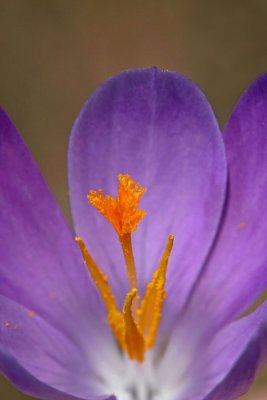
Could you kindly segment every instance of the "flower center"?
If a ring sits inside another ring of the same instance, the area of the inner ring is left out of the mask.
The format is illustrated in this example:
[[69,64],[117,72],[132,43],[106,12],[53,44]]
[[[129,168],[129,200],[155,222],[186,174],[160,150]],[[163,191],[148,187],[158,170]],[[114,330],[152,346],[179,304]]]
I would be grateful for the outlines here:
[[126,296],[122,311],[119,310],[115,298],[108,282],[108,279],[92,258],[83,241],[80,237],[76,238],[89,271],[101,295],[107,310],[107,320],[112,331],[121,348],[127,353],[130,359],[143,362],[146,350],[153,347],[155,342],[157,332],[161,317],[164,298],[166,297],[165,289],[166,274],[169,257],[172,249],[174,237],[173,235],[169,235],[164,253],[158,267],[154,273],[150,282],[147,286],[143,299],[141,299],[138,290],[137,276],[132,245],[131,235],[137,228],[138,224],[145,216],[145,211],[138,208],[141,197],[146,190],[138,183],[135,183],[133,179],[128,175],[119,174],[118,178],[119,184],[117,197],[104,196],[102,189],[95,191],[91,190],[88,195],[89,203],[95,207],[113,226],[117,234],[120,241],[125,261],[130,288]]

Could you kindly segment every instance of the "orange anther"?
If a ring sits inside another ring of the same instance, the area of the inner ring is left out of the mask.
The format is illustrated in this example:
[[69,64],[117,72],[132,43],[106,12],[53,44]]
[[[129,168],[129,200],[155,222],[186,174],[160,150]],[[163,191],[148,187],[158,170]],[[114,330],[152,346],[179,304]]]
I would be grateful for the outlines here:
[[105,216],[115,229],[119,237],[126,265],[131,290],[127,293],[122,311],[118,309],[115,298],[106,276],[95,262],[86,247],[83,241],[80,237],[76,238],[83,256],[86,265],[107,309],[107,321],[117,341],[123,350],[128,353],[129,358],[142,362],[144,358],[146,350],[153,347],[161,318],[163,302],[166,295],[165,291],[166,273],[169,258],[173,244],[174,236],[170,234],[165,250],[158,268],[153,275],[151,282],[148,284],[142,302],[140,298],[137,287],[137,278],[132,246],[131,233],[135,231],[140,221],[145,215],[145,210],[138,210],[139,201],[145,190],[139,183],[135,183],[129,175],[120,175],[118,177],[119,183],[118,194],[116,198],[109,196],[104,196],[102,190],[94,191],[90,191],[88,197],[89,201],[99,212]]

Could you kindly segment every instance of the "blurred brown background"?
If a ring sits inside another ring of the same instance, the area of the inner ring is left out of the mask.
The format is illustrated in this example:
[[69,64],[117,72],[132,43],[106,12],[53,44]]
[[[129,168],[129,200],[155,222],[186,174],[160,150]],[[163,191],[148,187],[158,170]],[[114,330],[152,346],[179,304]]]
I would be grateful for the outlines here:
[[[67,215],[69,215],[66,178],[66,154],[69,132],[74,119],[88,95],[108,77],[122,70],[137,67],[156,66],[181,72],[199,84],[210,100],[222,126],[239,95],[258,74],[267,71],[267,0],[226,0],[222,1],[210,0],[169,0],[161,1],[139,0],[12,0],[8,2],[0,0],[0,102],[16,123],[38,162],[48,182]],[[30,399],[18,392],[2,378],[0,382],[0,400]],[[254,393],[266,387],[266,391],[261,400],[267,399],[267,377],[261,374],[249,398],[256,400]]]

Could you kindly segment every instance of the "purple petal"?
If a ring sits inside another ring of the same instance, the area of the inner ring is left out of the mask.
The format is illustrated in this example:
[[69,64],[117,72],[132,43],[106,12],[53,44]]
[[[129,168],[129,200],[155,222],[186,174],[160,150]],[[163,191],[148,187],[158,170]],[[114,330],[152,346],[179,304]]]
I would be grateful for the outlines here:
[[177,327],[173,335],[161,366],[161,373],[166,375],[166,380],[176,376],[176,380],[183,385],[183,392],[180,400],[201,400],[205,399],[210,400],[231,400],[242,394],[251,384],[257,371],[267,360],[267,302],[266,302],[254,312],[238,321],[233,322],[217,333],[214,338],[204,337],[199,334],[197,320],[187,322],[186,315],[183,323]]
[[[238,398],[248,390],[252,383],[258,370],[267,362],[267,302],[265,302],[258,310],[248,317],[241,320],[231,325],[224,330],[217,341],[219,352],[218,356],[214,358],[215,374],[218,369],[224,370],[224,375],[217,386],[204,400],[232,400]],[[228,347],[224,342],[226,337],[228,341]]]
[[[2,372],[6,374],[13,382],[17,386],[29,394],[37,395],[43,398],[55,399],[72,398],[86,399],[93,398],[93,370],[88,360],[87,353],[73,342],[68,339],[59,331],[48,324],[41,318],[25,308],[0,295],[0,314],[1,318],[0,323],[0,365]],[[66,393],[65,397],[61,392]]]
[[69,148],[69,179],[72,210],[77,233],[83,238],[92,254],[108,276],[121,302],[128,288],[119,242],[113,229],[106,221],[92,206],[88,205],[86,196],[89,190],[101,188],[108,194],[115,195],[117,190],[117,176],[120,172],[129,174],[148,189],[140,205],[148,212],[134,236],[134,250],[138,271],[139,283],[142,291],[158,264],[169,233],[175,233],[175,245],[171,259],[168,288],[168,293],[172,292],[175,298],[175,307],[179,308],[185,300],[187,294],[197,275],[215,234],[223,203],[225,184],[225,165],[223,145],[217,123],[210,107],[203,95],[193,83],[173,72],[162,71],[154,69],[130,71],[122,73],[103,84],[85,105],[74,125]]
[[229,167],[229,190],[223,225],[214,250],[194,296],[193,307],[198,309],[199,303],[206,313],[216,314],[213,319],[212,323],[218,326],[232,320],[246,310],[256,299],[267,285],[267,220],[266,216],[267,180],[267,74],[256,80],[239,101],[225,129],[224,137]]
[[85,399],[78,398],[59,391],[39,381],[17,363],[18,362],[2,350],[0,345],[0,368],[3,373],[21,390],[29,395],[34,396],[40,399],[49,400],[83,400]]
[[46,321],[78,340],[87,340],[88,335],[92,335],[97,328],[104,325],[104,309],[86,270],[72,233],[66,223],[59,208],[44,182],[36,165],[13,125],[5,113],[0,110],[0,186],[1,190],[0,203],[0,241],[1,245],[0,262],[0,293],[42,316]]

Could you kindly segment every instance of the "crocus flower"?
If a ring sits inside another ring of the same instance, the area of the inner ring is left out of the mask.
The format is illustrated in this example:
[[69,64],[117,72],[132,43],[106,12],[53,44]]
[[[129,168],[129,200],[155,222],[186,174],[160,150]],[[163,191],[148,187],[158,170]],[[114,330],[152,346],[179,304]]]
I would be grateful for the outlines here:
[[232,400],[246,392],[258,370],[267,360],[267,303],[263,303],[254,312],[246,312],[267,286],[267,75],[260,77],[245,93],[234,110],[222,135],[211,108],[202,93],[192,82],[173,72],[150,69],[123,72],[103,84],[86,103],[73,127],[69,148],[69,191],[75,233],[70,229],[15,127],[2,110],[0,116],[0,337],[0,369],[21,390],[40,399],[69,400],[119,399],[125,400]]

